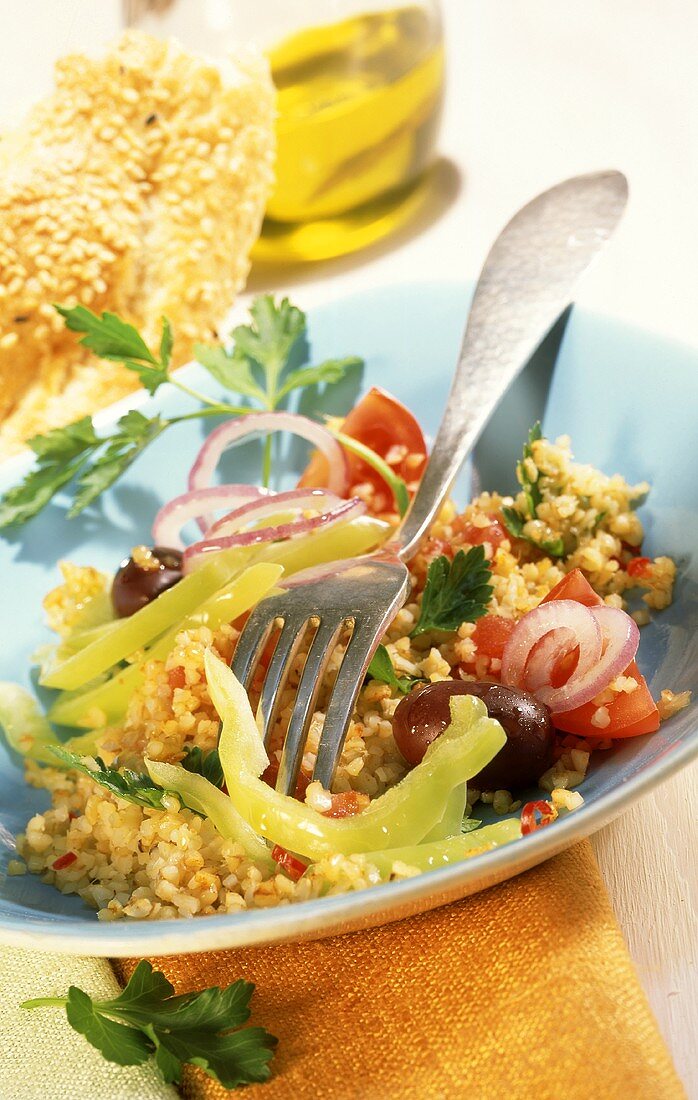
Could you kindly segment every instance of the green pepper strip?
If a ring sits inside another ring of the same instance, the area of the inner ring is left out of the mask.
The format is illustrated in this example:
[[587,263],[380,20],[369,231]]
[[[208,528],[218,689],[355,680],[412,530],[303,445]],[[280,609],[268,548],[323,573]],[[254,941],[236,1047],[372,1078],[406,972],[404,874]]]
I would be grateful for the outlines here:
[[0,726],[4,731],[6,742],[14,751],[39,763],[56,766],[56,758],[50,749],[54,746],[82,755],[90,755],[96,751],[96,734],[92,733],[73,738],[63,743],[56,736],[34,697],[19,685],[3,681],[0,685]]
[[[361,517],[314,533],[307,538],[266,545],[257,550],[228,550],[231,571],[237,571],[252,563],[265,563],[282,565],[286,576],[307,567],[349,556],[357,556],[380,544],[390,532],[389,526],[383,522],[368,516]],[[143,661],[118,671],[105,682],[90,685],[60,695],[49,712],[49,719],[59,725],[72,726],[87,725],[90,713],[97,709],[105,714],[107,724],[114,724],[121,719],[132,694],[142,682],[144,660],[165,658],[173,648],[177,633],[188,626],[200,625],[199,619],[204,612],[212,617],[206,620],[215,630],[216,613],[207,602],[193,612],[190,622],[177,624],[145,653]]]
[[424,838],[424,842],[437,841],[460,834],[467,798],[467,784],[464,783],[454,788],[449,796],[443,817],[437,824]]
[[410,501],[409,493],[405,483],[379,455],[367,446],[327,424],[326,426],[344,448],[356,455],[373,468],[386,483],[392,492],[401,517],[405,515],[409,507]]
[[269,563],[259,563],[246,570],[204,603],[192,614],[165,633],[145,654],[143,660],[118,672],[107,681],[83,692],[62,694],[49,711],[48,718],[59,725],[70,726],[89,725],[90,714],[98,710],[108,725],[115,724],[122,718],[131,697],[144,680],[144,666],[147,661],[166,658],[172,650],[180,631],[204,625],[215,631],[222,623],[230,623],[268,594],[283,572],[282,566]]
[[474,696],[462,696],[451,699],[451,726],[430,746],[423,760],[399,783],[371,803],[368,808],[354,818],[330,819],[291,797],[278,793],[258,778],[268,761],[246,693],[230,669],[209,650],[204,657],[209,691],[223,723],[219,745],[219,753],[229,794],[239,812],[258,834],[295,853],[314,859],[329,853],[354,854],[419,843],[443,819],[452,790],[480,771],[504,744],[507,739],[500,724],[487,716],[485,705]]
[[230,555],[222,550],[199,570],[189,575],[131,616],[119,621],[118,626],[50,670],[42,682],[46,686],[67,689],[79,688],[106,670],[140,649],[175,623],[180,621],[229,580],[233,572]]
[[400,862],[423,871],[433,870],[465,859],[472,855],[501,846],[521,837],[521,828],[519,819],[508,819],[475,830],[465,835],[456,835],[440,841],[369,853],[365,857],[368,864],[377,867],[383,879],[389,879],[393,871],[393,862]]
[[179,796],[184,805],[202,814],[210,820],[221,836],[241,844],[250,858],[264,863],[270,871],[274,866],[267,844],[255,832],[237,811],[230,798],[201,775],[189,772],[179,765],[174,765],[145,758],[145,764],[152,780],[164,789]]

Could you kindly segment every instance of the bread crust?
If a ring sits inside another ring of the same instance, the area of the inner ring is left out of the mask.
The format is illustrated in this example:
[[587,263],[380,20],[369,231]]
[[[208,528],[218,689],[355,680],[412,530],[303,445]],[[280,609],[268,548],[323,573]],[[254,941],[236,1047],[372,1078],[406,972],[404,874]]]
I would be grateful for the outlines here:
[[275,97],[267,64],[262,57],[246,50],[220,65],[139,31],[129,31],[99,60],[72,54],[56,64],[56,91],[35,106],[22,126],[0,140],[0,456],[16,451],[28,437],[101,408],[137,388],[137,377],[117,364],[100,361],[82,350],[51,305],[56,302],[115,311],[138,326],[150,346],[157,346],[161,316],[169,316],[176,336],[173,365],[188,361],[195,341],[210,339],[245,282],[249,268],[249,252],[257,236],[273,178]]

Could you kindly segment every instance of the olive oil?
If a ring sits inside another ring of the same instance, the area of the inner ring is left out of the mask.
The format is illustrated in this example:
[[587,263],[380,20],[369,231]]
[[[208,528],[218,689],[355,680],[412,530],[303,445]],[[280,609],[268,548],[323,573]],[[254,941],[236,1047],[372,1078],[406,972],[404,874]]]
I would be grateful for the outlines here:
[[414,6],[371,13],[298,32],[268,51],[278,98],[276,187],[268,205],[264,233],[254,255],[264,259],[320,259],[350,251],[386,233],[403,221],[419,197],[413,186],[432,159],[441,108],[444,63],[440,29],[432,11]]

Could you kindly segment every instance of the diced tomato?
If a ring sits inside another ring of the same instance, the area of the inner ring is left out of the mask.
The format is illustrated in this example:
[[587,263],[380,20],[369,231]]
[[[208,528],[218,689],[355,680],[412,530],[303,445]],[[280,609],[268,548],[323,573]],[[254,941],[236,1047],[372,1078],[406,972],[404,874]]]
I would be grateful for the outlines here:
[[[341,431],[364,444],[385,459],[395,447],[405,448],[405,456],[391,469],[408,483],[419,481],[426,461],[427,449],[421,428],[412,413],[392,395],[377,387],[372,387],[343,421]],[[351,453],[347,452],[349,468],[349,487],[367,482],[373,485],[382,497],[389,497],[389,488],[373,468]],[[317,452],[311,459],[299,482],[299,487],[320,488],[327,485],[327,459]]]
[[[526,803],[523,807],[521,813],[521,829],[523,835],[527,835],[535,831],[540,828],[549,824],[556,819],[557,813],[551,803],[543,800],[536,800]],[[536,818],[538,813],[540,819]]]
[[69,851],[55,860],[52,864],[52,868],[56,870],[64,869],[77,860],[77,856],[74,852]]
[[477,620],[472,639],[478,649],[478,654],[501,660],[505,646],[515,626],[515,622],[500,615],[490,614]]
[[589,607],[603,605],[603,600],[595,591],[579,569],[574,569],[569,573],[543,598],[542,603],[564,599],[573,600]]
[[[279,765],[275,758],[270,763],[262,774],[261,779],[274,789],[278,777]],[[294,795],[297,800],[304,801],[306,793],[310,780],[301,772],[299,772]]]
[[186,681],[186,676],[184,668],[181,666],[176,666],[167,673],[169,686],[174,690],[184,688]]
[[591,719],[597,708],[593,701],[571,711],[556,715],[553,720],[557,729],[590,739],[621,739],[656,732],[660,723],[658,710],[644,679],[634,660],[624,672],[624,676],[633,678],[639,686],[630,694],[623,692],[618,694],[607,706],[610,722],[605,728],[597,728],[591,724]]
[[324,811],[323,815],[330,818],[342,818],[355,815],[365,808],[367,801],[366,797],[359,794],[358,792],[352,790],[350,791],[332,794],[332,804],[329,810]]
[[279,845],[275,845],[272,850],[271,857],[287,875],[290,878],[294,881],[299,881],[309,865]]
[[464,521],[462,517],[458,517],[453,524],[454,531],[464,543],[474,546],[489,543],[494,553],[504,540],[510,538],[509,534],[497,516],[489,516],[490,523],[486,526],[479,526],[473,523]]
[[[633,660],[623,674],[634,679],[639,686],[631,693],[620,693],[607,705],[610,723],[602,729],[592,725],[591,719],[597,708],[593,701],[573,710],[555,716],[554,723],[557,729],[589,739],[601,740],[626,738],[655,732],[659,727],[659,713],[645,680]],[[579,570],[575,569],[565,576],[551,591],[542,602],[558,599],[572,599],[589,607],[602,605],[603,601]],[[572,669],[554,669],[554,675],[571,675]]]
[[628,575],[635,578],[639,578],[647,576],[649,572],[648,567],[651,563],[651,559],[647,557],[633,557],[627,564],[625,568]]

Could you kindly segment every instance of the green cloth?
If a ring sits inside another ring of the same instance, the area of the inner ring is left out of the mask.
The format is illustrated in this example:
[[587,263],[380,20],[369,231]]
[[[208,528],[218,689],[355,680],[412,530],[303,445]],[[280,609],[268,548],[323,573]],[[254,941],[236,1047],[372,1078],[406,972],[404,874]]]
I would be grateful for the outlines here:
[[2,1038],[2,1068],[0,1072],[0,1096],[13,1100],[167,1100],[176,1100],[178,1092],[162,1081],[152,1061],[142,1066],[122,1067],[109,1062],[68,1024],[64,1009],[41,1008],[30,1011],[19,1008],[23,1000],[43,996],[64,996],[72,983],[98,999],[117,995],[120,988],[108,960],[58,955],[0,947],[0,1034]]

